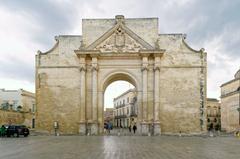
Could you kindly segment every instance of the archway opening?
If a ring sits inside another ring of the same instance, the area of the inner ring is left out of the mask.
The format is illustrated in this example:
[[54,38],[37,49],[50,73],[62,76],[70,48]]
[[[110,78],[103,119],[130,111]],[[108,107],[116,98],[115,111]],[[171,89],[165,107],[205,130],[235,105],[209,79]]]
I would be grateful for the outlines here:
[[[133,128],[133,126],[137,121],[137,89],[134,83],[130,80],[113,80],[115,81],[110,80],[109,84],[106,87],[104,93],[104,127],[105,133],[109,133],[113,134],[119,132],[120,128],[122,130],[129,131],[129,127]],[[112,127],[109,132],[109,125],[112,126]]]

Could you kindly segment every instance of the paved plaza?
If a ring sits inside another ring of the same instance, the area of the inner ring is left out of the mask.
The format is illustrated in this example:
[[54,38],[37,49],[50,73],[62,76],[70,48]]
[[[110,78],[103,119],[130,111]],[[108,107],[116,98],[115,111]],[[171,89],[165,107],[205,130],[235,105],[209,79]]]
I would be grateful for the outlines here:
[[141,136],[68,136],[61,136],[57,137],[53,136],[31,136],[27,138],[0,138],[0,158],[3,159],[153,159],[157,158],[164,159],[236,159],[240,158],[240,139],[233,137],[214,137],[210,138],[196,137],[188,137],[166,136],[155,137]]

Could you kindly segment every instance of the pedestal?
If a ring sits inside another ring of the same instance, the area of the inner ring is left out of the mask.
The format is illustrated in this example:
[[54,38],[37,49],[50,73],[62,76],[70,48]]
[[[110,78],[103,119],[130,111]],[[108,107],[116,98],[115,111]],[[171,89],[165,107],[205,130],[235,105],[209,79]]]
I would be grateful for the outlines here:
[[86,123],[84,122],[79,122],[79,134],[82,135],[86,135]]
[[142,122],[141,125],[141,134],[145,136],[147,136],[149,133],[149,124],[146,122]]
[[155,122],[154,125],[154,136],[162,135],[161,134],[161,129],[160,122]]
[[93,135],[98,135],[98,123],[96,122],[92,122],[94,123],[91,123],[90,127],[91,131],[90,134]]

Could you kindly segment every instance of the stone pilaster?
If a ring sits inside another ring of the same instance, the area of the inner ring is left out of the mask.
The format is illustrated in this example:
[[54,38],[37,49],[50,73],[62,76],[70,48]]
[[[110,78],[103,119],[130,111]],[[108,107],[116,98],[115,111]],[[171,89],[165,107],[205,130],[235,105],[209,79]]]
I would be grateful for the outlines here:
[[80,115],[79,128],[79,134],[84,135],[86,134],[86,67],[85,56],[81,56],[80,59],[80,69],[79,67],[80,73],[80,112],[79,117]]
[[159,116],[160,110],[160,84],[159,86],[160,78],[160,55],[156,54],[154,60],[154,135],[159,135],[161,134],[160,119],[160,114]]
[[147,106],[148,100],[148,92],[147,88],[148,80],[148,54],[143,54],[142,57],[142,118],[141,129],[142,135],[147,135],[149,131],[149,127],[147,122],[148,116],[147,117],[148,113],[148,104]]
[[92,117],[91,130],[91,134],[93,135],[97,135],[98,133],[98,117],[97,119],[98,113],[98,88],[97,84],[98,78],[98,66],[97,55],[91,55],[92,59]]

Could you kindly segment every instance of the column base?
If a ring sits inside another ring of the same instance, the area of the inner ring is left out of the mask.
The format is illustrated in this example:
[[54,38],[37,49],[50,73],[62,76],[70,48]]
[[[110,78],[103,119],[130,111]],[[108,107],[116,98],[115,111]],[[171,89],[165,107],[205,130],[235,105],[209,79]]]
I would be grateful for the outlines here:
[[162,135],[161,134],[161,129],[160,122],[155,122],[154,125],[154,136]]
[[149,133],[149,123],[145,122],[142,122],[141,125],[141,135],[147,136]]
[[86,123],[84,121],[80,121],[82,122],[79,122],[79,134],[82,135],[86,135]]
[[98,123],[96,122],[94,122],[90,124],[90,131],[91,129],[90,134],[91,135],[98,135]]

